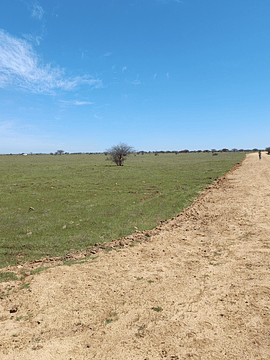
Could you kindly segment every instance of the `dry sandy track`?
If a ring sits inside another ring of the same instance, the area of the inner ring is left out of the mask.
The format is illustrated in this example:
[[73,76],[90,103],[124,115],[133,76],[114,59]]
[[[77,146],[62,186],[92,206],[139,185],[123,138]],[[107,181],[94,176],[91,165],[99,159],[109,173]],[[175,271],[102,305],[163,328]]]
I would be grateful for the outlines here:
[[[112,250],[108,255],[102,250],[95,261],[76,265],[55,267],[34,276],[29,287],[0,300],[0,359],[45,359],[112,359],[124,360],[181,359],[270,359],[270,212],[270,156],[263,154],[260,162],[256,153],[247,156],[242,165],[208,188],[190,207],[173,219],[153,231],[148,241],[125,247],[119,251]],[[16,313],[9,313],[13,305],[19,307]],[[2,283],[2,287],[10,286]]]

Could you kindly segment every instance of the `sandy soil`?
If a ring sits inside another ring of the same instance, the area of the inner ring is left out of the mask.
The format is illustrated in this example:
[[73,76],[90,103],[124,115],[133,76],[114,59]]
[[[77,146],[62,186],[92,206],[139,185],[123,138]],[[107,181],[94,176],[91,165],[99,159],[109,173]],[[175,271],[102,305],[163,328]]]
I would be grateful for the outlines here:
[[[173,359],[270,359],[270,190],[270,156],[263,154],[260,162],[257,154],[249,154],[243,163],[204,191],[189,208],[179,215],[149,232],[150,238],[143,233],[138,233],[126,240],[121,240],[122,249],[97,249],[96,259],[81,264],[54,267],[33,276],[27,276],[23,283],[30,283],[29,288],[17,289],[11,296],[0,299],[0,359],[47,359],[128,359],[132,360]],[[44,258],[42,263],[34,263],[9,269],[20,273],[39,266],[50,266]],[[19,282],[1,283],[0,294],[9,287]]]

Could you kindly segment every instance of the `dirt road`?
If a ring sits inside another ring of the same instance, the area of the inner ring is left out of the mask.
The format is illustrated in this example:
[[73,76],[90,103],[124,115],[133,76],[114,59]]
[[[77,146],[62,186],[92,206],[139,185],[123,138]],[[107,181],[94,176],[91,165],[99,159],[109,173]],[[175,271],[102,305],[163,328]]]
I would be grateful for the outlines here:
[[[54,267],[33,276],[28,276],[24,282],[24,288],[0,300],[0,359],[41,360],[97,359],[112,360],[199,359],[203,360],[216,359],[270,359],[270,157],[263,153],[260,162],[257,154],[249,154],[242,164],[210,187],[184,212],[150,232],[150,237],[142,235],[145,240],[108,251],[99,250],[96,259],[75,265]],[[1,283],[0,294],[13,284]],[[17,271],[28,271],[27,265]]]

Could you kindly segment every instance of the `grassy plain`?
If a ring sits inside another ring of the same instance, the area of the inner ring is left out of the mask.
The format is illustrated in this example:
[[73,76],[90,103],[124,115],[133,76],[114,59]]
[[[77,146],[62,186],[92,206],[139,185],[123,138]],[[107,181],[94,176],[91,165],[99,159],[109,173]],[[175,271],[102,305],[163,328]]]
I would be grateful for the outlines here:
[[1,177],[0,182],[0,268],[11,265],[47,256],[62,256],[71,251],[84,249],[97,242],[107,242],[133,233],[135,225],[139,230],[153,229],[161,219],[171,218],[189,206],[198,193],[244,158],[244,153],[220,153],[217,157],[207,153],[192,153],[188,154],[161,154],[157,157],[153,154],[131,155],[121,168],[108,161],[103,154],[89,155],[69,155],[53,156],[49,155],[11,156],[0,156]]

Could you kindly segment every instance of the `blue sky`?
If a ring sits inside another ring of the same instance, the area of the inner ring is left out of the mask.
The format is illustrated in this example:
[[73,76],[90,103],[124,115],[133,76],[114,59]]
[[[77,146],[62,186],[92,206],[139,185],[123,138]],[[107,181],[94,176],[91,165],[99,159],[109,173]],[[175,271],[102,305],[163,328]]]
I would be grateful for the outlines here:
[[59,149],[70,152],[99,152],[122,141],[138,150],[163,150],[241,148],[264,148],[270,145],[270,0],[29,0],[9,0],[0,2],[0,153],[43,152],[54,152]]

